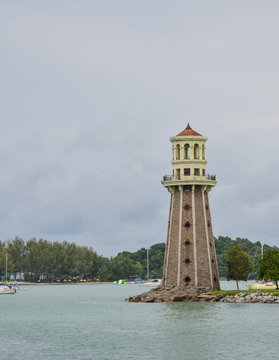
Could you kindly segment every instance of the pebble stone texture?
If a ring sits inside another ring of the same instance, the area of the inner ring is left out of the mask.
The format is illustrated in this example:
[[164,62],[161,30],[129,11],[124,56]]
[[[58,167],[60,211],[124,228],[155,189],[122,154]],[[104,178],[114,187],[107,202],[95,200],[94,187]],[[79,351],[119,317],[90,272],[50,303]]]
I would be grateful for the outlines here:
[[[185,290],[195,288],[212,289],[219,290],[220,286],[213,233],[212,229],[208,193],[206,189],[202,186],[181,185],[183,186],[173,186],[171,190],[171,196],[169,218],[167,240],[164,263],[163,287],[168,288],[174,287]],[[180,196],[182,190],[182,198]]]

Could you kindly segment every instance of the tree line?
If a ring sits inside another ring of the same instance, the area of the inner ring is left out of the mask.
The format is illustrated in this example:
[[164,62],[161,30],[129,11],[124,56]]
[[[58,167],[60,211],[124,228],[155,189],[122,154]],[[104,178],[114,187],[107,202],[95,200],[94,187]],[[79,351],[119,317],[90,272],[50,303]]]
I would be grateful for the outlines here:
[[137,272],[136,265],[132,261],[121,254],[111,258],[100,256],[90,247],[83,246],[79,246],[73,243],[63,242],[52,242],[42,239],[38,240],[34,238],[25,242],[22,238],[17,237],[6,242],[0,241],[0,272],[2,277],[6,277],[5,268],[5,262],[6,254],[8,254],[8,279],[13,274],[22,274],[25,281],[42,282],[67,281],[67,280],[76,281],[84,280],[101,281],[113,281],[122,277],[124,278]]
[[[6,252],[8,255],[8,269],[15,269],[8,271],[8,276],[14,273],[21,273],[25,281],[42,281],[47,282],[72,280],[71,281],[87,280],[112,281],[122,279],[128,279],[132,276],[138,276],[143,279],[146,278],[147,257],[147,252],[145,248],[132,252],[123,251],[114,257],[110,258],[98,255],[91,247],[79,246],[74,243],[62,242],[52,242],[42,239],[33,238],[25,242],[22,238],[16,237],[14,239],[6,241],[0,241],[0,277],[5,275],[5,262]],[[240,245],[243,250],[248,253],[253,264],[253,269],[249,274],[250,279],[257,277],[259,272],[259,260],[261,252],[261,242],[253,243],[246,239],[238,238],[234,241],[228,237],[223,237],[219,236],[215,241],[219,272],[221,278],[226,277],[228,271],[227,258],[227,252],[233,245]],[[162,278],[163,268],[165,243],[158,243],[150,247],[149,252],[149,266],[151,278]],[[268,245],[264,245],[264,252],[272,248]],[[278,248],[273,247],[273,250],[278,251]]]

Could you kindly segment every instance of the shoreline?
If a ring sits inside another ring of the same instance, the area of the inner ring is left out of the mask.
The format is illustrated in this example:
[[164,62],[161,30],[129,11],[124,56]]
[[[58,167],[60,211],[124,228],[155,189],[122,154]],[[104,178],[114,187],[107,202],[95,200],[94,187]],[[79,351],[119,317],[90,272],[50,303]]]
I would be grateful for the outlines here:
[[113,284],[113,282],[64,282],[66,283],[61,282],[43,283],[44,282],[39,283],[29,282],[7,282],[10,284],[17,284],[17,286],[32,286],[51,285],[64,285],[62,286],[69,285],[104,285]]
[[173,289],[163,289],[157,288],[141,294],[129,297],[124,301],[132,302],[151,303],[174,302],[212,302],[235,303],[258,303],[279,304],[279,289],[269,290],[238,290],[202,291],[198,291],[194,289],[185,290]]

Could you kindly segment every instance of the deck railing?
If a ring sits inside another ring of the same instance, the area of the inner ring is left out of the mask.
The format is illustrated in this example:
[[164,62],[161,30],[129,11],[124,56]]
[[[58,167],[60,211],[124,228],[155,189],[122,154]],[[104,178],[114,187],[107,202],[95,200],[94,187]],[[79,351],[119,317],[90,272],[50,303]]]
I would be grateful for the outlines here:
[[216,181],[216,175],[206,174],[206,176],[198,175],[179,175],[175,176],[171,175],[167,175],[163,176],[163,182],[168,181],[172,181],[181,180],[181,177],[188,179],[186,178],[197,180],[204,180],[202,179],[206,178],[206,180]]

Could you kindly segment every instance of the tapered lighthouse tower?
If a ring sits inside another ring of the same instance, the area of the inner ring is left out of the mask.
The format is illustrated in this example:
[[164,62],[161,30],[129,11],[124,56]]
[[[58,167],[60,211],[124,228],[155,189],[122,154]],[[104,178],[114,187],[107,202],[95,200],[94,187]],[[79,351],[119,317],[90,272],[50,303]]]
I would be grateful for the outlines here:
[[176,136],[170,138],[172,145],[172,160],[173,174],[164,176],[162,182],[163,186],[167,188],[171,195],[167,239],[165,254],[164,265],[163,287],[167,288],[176,287],[182,289],[220,289],[218,272],[209,203],[209,192],[217,183],[215,175],[207,175],[206,170],[207,161],[206,158],[206,145],[207,138],[193,130],[188,123],[187,128]]

